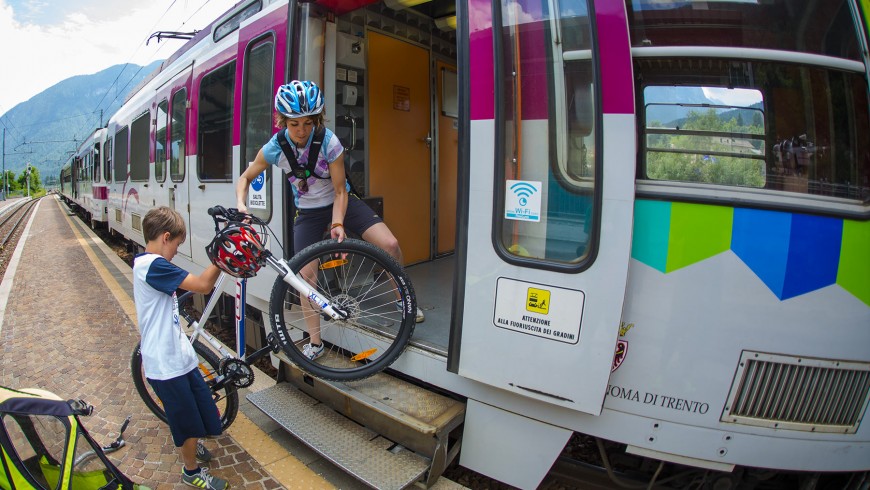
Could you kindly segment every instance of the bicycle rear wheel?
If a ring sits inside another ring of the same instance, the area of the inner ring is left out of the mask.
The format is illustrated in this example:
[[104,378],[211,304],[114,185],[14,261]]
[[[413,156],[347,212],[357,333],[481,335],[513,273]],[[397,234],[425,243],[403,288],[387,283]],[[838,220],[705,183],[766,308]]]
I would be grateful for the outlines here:
[[[280,277],[275,281],[270,300],[270,313],[277,337],[288,357],[304,371],[324,379],[344,381],[366,378],[386,368],[396,360],[409,342],[414,329],[417,305],[413,287],[401,266],[388,254],[376,246],[360,240],[347,239],[340,243],[335,240],[322,241],[305,248],[289,261],[290,270],[299,277],[304,268],[316,273],[316,280],[309,281],[316,293],[349,315],[346,320],[327,320],[318,307],[302,309],[298,292]],[[303,348],[308,342],[309,328],[318,329],[326,352],[320,357],[312,361],[303,355]]]
[[[217,355],[206,346],[197,340],[192,344],[198,357],[198,366],[204,380],[211,390],[221,418],[222,427],[225,431],[233,422],[238,412],[239,401],[236,387],[228,383],[215,391],[215,384],[218,377],[218,369],[220,361]],[[163,422],[168,422],[162,403],[146,379],[142,367],[142,357],[139,343],[136,344],[131,359],[131,372],[136,390],[148,408]]]

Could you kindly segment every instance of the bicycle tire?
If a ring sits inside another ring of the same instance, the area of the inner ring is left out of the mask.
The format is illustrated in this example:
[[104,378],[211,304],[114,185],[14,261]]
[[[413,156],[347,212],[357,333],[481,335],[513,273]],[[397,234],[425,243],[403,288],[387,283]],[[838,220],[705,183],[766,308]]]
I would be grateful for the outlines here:
[[[142,357],[139,343],[137,343],[131,357],[131,372],[136,390],[149,410],[163,422],[169,423],[161,402],[145,378],[142,368]],[[228,383],[217,392],[213,392],[213,397],[218,408],[221,419],[222,429],[226,430],[233,422],[238,414],[239,402],[239,397],[236,387]],[[214,379],[218,376],[218,369],[220,362],[218,356],[205,345],[198,340],[193,343],[194,350],[199,358],[199,368],[207,385],[213,390]]]
[[326,354],[313,361],[301,354],[308,336],[305,312],[298,302],[298,293],[279,276],[274,283],[270,299],[270,315],[277,338],[283,350],[293,363],[311,375],[327,380],[348,381],[366,378],[386,369],[399,357],[409,342],[415,326],[417,304],[413,286],[399,263],[377,246],[361,240],[346,239],[340,243],[335,240],[327,240],[313,244],[292,257],[288,264],[292,273],[298,275],[306,264],[317,263],[317,276],[314,287],[315,291],[350,314],[347,320],[336,321],[323,319],[320,309],[314,309],[314,316],[320,316],[319,325]]

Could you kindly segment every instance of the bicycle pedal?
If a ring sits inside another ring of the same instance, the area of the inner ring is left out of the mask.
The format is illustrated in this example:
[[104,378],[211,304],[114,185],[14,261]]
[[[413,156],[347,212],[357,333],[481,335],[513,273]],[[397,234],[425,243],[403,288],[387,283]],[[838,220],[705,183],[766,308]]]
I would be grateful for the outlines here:
[[270,347],[272,352],[277,354],[281,351],[281,347],[277,339],[273,333],[269,333],[266,337],[266,342]]

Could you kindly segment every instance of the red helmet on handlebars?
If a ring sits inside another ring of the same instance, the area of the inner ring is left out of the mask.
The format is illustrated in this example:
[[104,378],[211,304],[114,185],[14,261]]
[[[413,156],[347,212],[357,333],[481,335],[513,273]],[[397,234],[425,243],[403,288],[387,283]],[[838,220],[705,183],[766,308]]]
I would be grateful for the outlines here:
[[253,277],[260,268],[264,250],[264,246],[260,236],[251,225],[240,222],[229,222],[223,229],[219,231],[213,240],[206,248],[206,252],[211,262],[221,270],[235,277],[242,278]]

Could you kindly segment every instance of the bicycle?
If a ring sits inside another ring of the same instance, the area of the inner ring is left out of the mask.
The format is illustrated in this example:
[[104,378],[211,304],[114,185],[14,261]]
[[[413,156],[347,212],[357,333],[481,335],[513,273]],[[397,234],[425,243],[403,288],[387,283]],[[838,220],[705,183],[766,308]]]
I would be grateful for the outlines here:
[[[250,386],[255,378],[250,364],[267,353],[283,351],[299,368],[316,377],[329,380],[346,381],[364,379],[385,369],[397,359],[409,342],[414,329],[417,305],[413,287],[400,264],[378,247],[362,240],[348,238],[340,243],[334,239],[318,242],[295,254],[289,261],[275,256],[263,245],[252,269],[237,275],[237,339],[239,354],[235,355],[203,329],[223,291],[227,279],[234,277],[224,268],[199,319],[179,308],[191,331],[188,335],[199,359],[199,370],[210,388],[220,413],[224,430],[231,425],[238,412],[238,389]],[[265,346],[246,356],[244,350],[244,318],[246,282],[264,264],[278,273],[270,294],[269,309],[272,330],[267,336]],[[263,244],[268,239],[267,224],[255,216],[217,206],[208,210],[215,223],[216,240],[229,227],[243,223],[258,227],[257,233]],[[137,343],[131,358],[131,370],[137,391],[149,409],[165,422],[166,417],[159,399],[147,383],[142,369],[140,348]],[[313,360],[306,357],[302,351],[312,328],[319,332],[325,354]],[[179,305],[193,293],[188,292],[179,297]],[[299,276],[304,271],[312,275],[306,280]],[[200,342],[201,336],[210,346]]]

